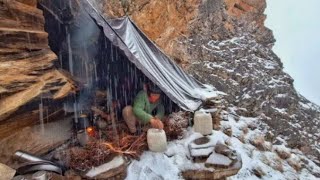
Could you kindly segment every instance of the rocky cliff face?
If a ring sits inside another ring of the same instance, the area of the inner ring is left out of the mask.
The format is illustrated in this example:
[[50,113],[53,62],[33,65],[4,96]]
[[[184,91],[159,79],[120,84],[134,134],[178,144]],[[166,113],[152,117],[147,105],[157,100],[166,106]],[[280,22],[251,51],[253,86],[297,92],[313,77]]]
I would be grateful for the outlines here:
[[125,15],[124,9],[134,21],[157,45],[198,79],[215,86],[218,90],[226,92],[229,106],[238,106],[244,112],[238,112],[253,116],[260,117],[261,120],[268,124],[270,128],[275,134],[288,140],[288,146],[298,148],[312,156],[315,161],[319,163],[320,135],[320,108],[303,97],[294,89],[293,80],[288,74],[284,73],[281,61],[272,50],[275,40],[271,30],[263,26],[267,15],[263,14],[266,7],[266,0],[193,0],[165,1],[155,0],[151,1],[143,0],[133,0],[118,2],[110,2],[103,4],[103,10],[110,17]]
[[264,21],[266,17],[263,13],[267,3],[263,0],[256,1],[250,0],[217,0],[213,1],[205,0],[170,1],[168,0],[164,1],[130,0],[123,0],[122,2],[114,1],[106,1],[103,5],[105,12],[108,17],[115,17],[125,15],[124,9],[137,25],[169,55],[178,62],[183,64],[187,64],[193,61],[194,57],[190,56],[190,47],[194,52],[194,46],[187,43],[181,44],[184,39],[192,39],[201,43],[201,38],[219,40],[226,39],[246,32],[254,34],[257,41],[267,45],[271,44],[275,41],[272,35],[272,31],[268,29],[264,26]]
[[45,19],[41,10],[37,8],[37,0],[14,0],[12,1],[0,0],[0,60],[0,121],[11,115],[20,108],[30,102],[39,99],[41,94],[50,94],[50,98],[55,99],[61,98],[73,91],[75,87],[72,81],[63,73],[59,71],[53,66],[58,57],[50,50],[48,43],[48,35],[44,30]]

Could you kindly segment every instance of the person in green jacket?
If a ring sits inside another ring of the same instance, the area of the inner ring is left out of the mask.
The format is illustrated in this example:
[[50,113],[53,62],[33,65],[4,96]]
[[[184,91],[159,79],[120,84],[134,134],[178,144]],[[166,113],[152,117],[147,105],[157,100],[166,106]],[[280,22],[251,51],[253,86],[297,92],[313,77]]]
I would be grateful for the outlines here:
[[136,133],[137,129],[136,130],[136,126],[138,123],[146,125],[146,124],[150,124],[152,128],[163,129],[164,124],[163,126],[162,120],[164,116],[165,111],[161,99],[161,90],[156,86],[151,86],[146,90],[141,90],[136,96],[133,103],[133,106],[127,106],[122,110],[123,117],[131,133]]

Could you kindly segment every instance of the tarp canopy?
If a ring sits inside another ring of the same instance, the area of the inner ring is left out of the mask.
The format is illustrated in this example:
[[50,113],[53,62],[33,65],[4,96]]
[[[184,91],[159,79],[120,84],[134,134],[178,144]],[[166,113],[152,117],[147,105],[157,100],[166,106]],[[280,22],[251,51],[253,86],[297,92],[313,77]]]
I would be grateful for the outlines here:
[[94,0],[80,0],[82,6],[96,22],[100,26],[103,28],[104,34],[114,45],[120,48],[131,62],[139,69],[154,83],[174,102],[184,110],[193,111],[197,110],[205,99],[217,96],[216,92],[212,86],[202,84],[187,74],[153,43],[132,21],[129,17],[125,17],[116,19],[106,19],[99,10],[95,4]]

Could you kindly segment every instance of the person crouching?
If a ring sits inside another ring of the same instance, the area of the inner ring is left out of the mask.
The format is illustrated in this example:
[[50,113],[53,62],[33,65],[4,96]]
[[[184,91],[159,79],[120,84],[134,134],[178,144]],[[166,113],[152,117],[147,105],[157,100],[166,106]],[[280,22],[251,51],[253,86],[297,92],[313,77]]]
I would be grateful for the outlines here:
[[142,90],[138,93],[134,99],[133,106],[127,106],[123,109],[122,114],[125,121],[131,133],[136,133],[137,131],[137,124],[150,125],[152,128],[163,129],[164,125],[163,125],[162,121],[164,117],[164,111],[165,113],[164,107],[162,103],[161,96],[161,90],[156,86],[154,85],[149,87],[147,91],[146,90]]

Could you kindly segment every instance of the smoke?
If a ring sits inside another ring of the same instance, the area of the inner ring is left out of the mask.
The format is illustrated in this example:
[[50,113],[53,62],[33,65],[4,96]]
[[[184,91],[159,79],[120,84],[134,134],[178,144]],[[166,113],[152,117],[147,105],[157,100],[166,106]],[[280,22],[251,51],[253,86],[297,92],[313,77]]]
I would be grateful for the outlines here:
[[97,62],[97,58],[99,47],[99,39],[101,31],[94,21],[86,11],[79,3],[69,1],[65,1],[61,4],[65,4],[60,8],[64,8],[61,11],[63,14],[64,23],[66,31],[65,39],[63,44],[67,44],[62,47],[61,51],[67,52],[68,55],[64,61],[68,61],[69,71],[83,86],[82,90],[73,98],[66,105],[67,109],[73,109],[76,115],[77,114],[85,110],[89,110],[93,102],[93,95],[95,94],[97,77],[96,68]]

